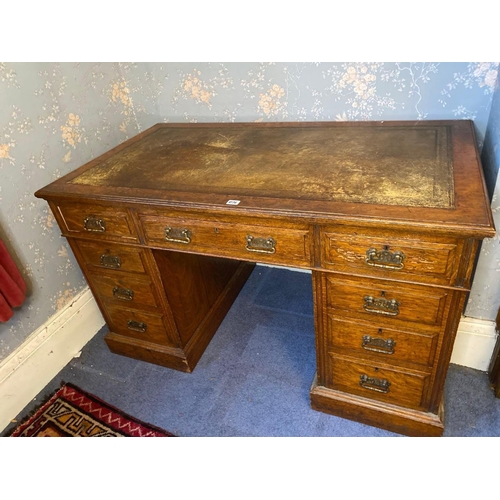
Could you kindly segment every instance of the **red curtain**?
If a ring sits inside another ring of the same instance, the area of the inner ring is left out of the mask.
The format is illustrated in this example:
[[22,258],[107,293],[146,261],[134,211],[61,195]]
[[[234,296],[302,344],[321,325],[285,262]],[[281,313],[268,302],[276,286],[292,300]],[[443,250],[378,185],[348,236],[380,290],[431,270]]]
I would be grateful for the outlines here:
[[5,322],[9,320],[14,313],[12,308],[20,306],[25,301],[26,285],[21,275],[2,240],[0,240],[0,321]]

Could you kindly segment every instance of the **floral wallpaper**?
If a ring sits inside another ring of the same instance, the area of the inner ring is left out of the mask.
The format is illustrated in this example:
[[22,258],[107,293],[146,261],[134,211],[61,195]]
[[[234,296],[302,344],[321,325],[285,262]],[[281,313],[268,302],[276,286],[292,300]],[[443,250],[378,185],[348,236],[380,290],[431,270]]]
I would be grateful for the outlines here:
[[[485,139],[485,154],[492,155],[499,143],[499,126],[489,111],[494,100],[494,113],[499,114],[498,93],[494,91],[498,73],[498,63],[178,63],[0,63],[0,235],[11,251],[28,284],[30,296],[9,322],[0,324],[0,361],[24,342],[29,335],[74,298],[87,285],[45,202],[34,198],[33,192],[157,122],[178,122],[359,120],[471,119],[475,121],[479,146]],[[493,306],[498,307],[499,297],[492,291],[489,270],[499,271],[500,265],[492,247],[483,246],[481,261],[485,271],[478,271],[468,311],[477,317],[494,319]],[[495,159],[497,167],[490,172],[490,184],[494,185],[498,164]],[[482,299],[487,294],[487,305]]]
[[489,115],[490,106],[498,71],[498,63],[179,63],[171,64],[149,63],[122,64],[123,76],[128,85],[139,127],[145,128],[160,121],[260,121],[442,119],[473,119],[476,123],[480,141],[482,141]]
[[126,138],[138,132],[137,122],[129,119],[129,107],[116,97],[115,86],[122,88],[123,79],[118,65],[106,63],[0,63],[0,237],[7,245],[27,283],[29,292],[27,299],[7,323],[0,323],[0,361],[21,344],[37,328],[56,312],[72,300],[86,285],[67,242],[60,236],[60,232],[46,202],[36,199],[32,194],[38,189],[120,143]]

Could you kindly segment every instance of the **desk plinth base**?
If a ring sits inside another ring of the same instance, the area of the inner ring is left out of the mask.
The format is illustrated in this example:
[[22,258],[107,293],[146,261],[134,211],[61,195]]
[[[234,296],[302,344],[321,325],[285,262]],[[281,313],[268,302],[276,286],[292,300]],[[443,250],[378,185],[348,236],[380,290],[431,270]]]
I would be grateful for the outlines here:
[[311,388],[310,396],[311,400],[311,407],[315,410],[380,428],[407,436],[423,436],[438,437],[442,435],[444,428],[443,420],[444,414],[443,404],[440,405],[439,414],[435,414],[413,410],[379,402],[317,385],[317,380],[315,379]]
[[189,362],[188,358],[183,350],[130,338],[110,331],[104,338],[104,339],[110,351],[117,354],[184,372],[191,372],[195,365]]

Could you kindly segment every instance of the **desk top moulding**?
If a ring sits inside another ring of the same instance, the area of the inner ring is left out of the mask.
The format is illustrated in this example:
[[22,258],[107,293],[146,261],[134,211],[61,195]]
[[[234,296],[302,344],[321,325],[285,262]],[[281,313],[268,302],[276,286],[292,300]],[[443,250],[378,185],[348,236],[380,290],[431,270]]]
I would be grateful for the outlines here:
[[[88,199],[152,202],[156,205],[204,207],[234,213],[252,212],[273,215],[289,215],[321,221],[342,220],[371,221],[377,217],[379,225],[385,221],[401,224],[433,226],[438,230],[459,231],[483,237],[493,236],[493,225],[474,137],[473,123],[465,120],[452,121],[368,122],[158,124],[60,179],[35,194],[40,197],[85,195]],[[226,205],[229,199],[240,200],[238,205]]]

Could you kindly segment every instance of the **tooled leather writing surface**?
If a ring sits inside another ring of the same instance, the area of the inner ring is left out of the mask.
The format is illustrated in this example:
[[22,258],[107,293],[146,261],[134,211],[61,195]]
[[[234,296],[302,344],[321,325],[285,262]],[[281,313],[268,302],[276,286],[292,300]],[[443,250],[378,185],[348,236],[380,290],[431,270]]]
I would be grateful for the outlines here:
[[451,160],[449,131],[446,125],[434,125],[414,127],[397,125],[388,127],[369,126],[357,128],[346,128],[331,126],[304,128],[290,127],[264,128],[230,128],[213,126],[209,128],[161,128],[137,143],[133,144],[73,179],[72,184],[93,186],[124,187],[175,191],[206,192],[304,200],[335,201],[450,209],[454,207],[453,165]]

